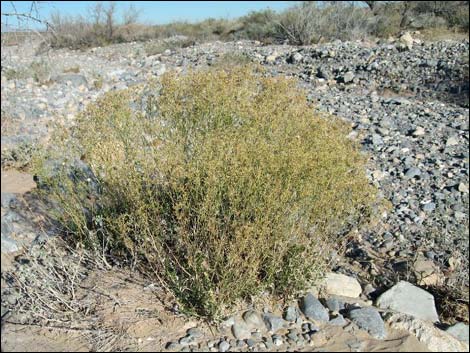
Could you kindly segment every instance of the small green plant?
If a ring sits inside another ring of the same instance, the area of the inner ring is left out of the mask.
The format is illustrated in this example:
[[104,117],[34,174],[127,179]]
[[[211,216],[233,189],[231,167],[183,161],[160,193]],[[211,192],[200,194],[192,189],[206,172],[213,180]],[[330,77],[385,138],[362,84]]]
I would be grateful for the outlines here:
[[5,77],[9,80],[20,79],[24,79],[28,78],[28,74],[27,70],[21,69],[17,69],[7,68],[4,73]]
[[23,170],[29,168],[31,164],[35,149],[34,144],[27,142],[22,142],[16,146],[12,148],[3,149],[1,156],[1,168],[13,168]]
[[36,170],[39,185],[57,206],[55,215],[74,242],[127,261],[158,280],[171,291],[188,312],[217,319],[233,304],[267,290],[275,294],[289,295],[303,289],[324,273],[330,252],[350,229],[368,217],[376,194],[365,177],[365,159],[358,146],[347,138],[349,127],[337,118],[316,116],[294,79],[268,77],[259,69],[234,66],[182,74],[168,73],[149,87],[111,93],[90,106],[80,115],[72,132],[58,131],[51,149],[37,159]]
[[164,53],[166,50],[174,50],[180,48],[185,48],[194,45],[194,40],[187,38],[178,39],[172,40],[171,39],[150,43],[145,46],[145,51],[148,57],[150,56]]
[[26,79],[31,77],[37,82],[42,84],[46,83],[50,80],[51,74],[51,70],[49,64],[44,60],[40,60],[38,61],[34,61],[30,64],[22,68],[13,69],[11,68],[6,69],[4,73],[5,77],[9,80],[18,79]]
[[76,74],[80,72],[80,67],[77,65],[73,65],[75,66],[68,67],[63,70],[64,73],[74,73]]
[[42,84],[46,83],[50,81],[51,75],[51,69],[48,63],[44,60],[39,60],[41,61],[34,61],[30,64],[29,69],[30,72],[35,81]]
[[100,90],[103,86],[104,80],[103,82],[103,78],[100,74],[99,76],[97,76],[93,82],[93,86],[95,90]]
[[229,52],[223,54],[219,57],[217,58],[214,66],[220,67],[227,66],[240,66],[247,65],[251,63],[251,59],[250,58],[247,54],[235,52]]

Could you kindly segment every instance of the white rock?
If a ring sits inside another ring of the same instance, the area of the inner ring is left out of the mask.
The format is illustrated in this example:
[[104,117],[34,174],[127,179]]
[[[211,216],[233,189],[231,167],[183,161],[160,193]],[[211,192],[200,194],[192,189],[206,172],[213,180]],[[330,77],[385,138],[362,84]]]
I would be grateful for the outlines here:
[[413,133],[413,136],[417,136],[416,137],[425,135],[425,129],[423,127],[419,126],[418,126]]
[[449,138],[446,142],[446,146],[454,146],[459,144],[459,141],[458,136],[453,136]]
[[430,351],[437,352],[468,352],[469,348],[468,344],[463,343],[448,333],[437,328],[431,323],[403,314],[392,314],[386,321],[390,326],[390,328],[395,330],[406,331],[414,335],[421,343],[425,344]]
[[273,55],[266,56],[265,61],[268,63],[274,63],[277,58],[277,55],[273,54]]
[[463,193],[469,193],[469,189],[468,184],[466,184],[462,182],[460,184],[459,182],[458,190]]
[[399,39],[400,44],[404,45],[408,50],[411,50],[413,45],[414,41],[410,33],[409,32],[405,32]]
[[361,286],[355,278],[347,276],[342,274],[334,273],[328,273],[324,281],[324,289],[328,294],[355,298],[359,297],[362,292]]

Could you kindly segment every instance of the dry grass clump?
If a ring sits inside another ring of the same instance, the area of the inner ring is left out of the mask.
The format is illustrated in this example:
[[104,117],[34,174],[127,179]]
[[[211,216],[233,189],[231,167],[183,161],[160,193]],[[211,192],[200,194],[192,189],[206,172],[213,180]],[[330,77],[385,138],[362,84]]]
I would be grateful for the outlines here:
[[369,215],[375,193],[365,177],[364,159],[357,145],[346,138],[349,129],[346,124],[332,117],[325,118],[315,115],[293,79],[263,77],[263,73],[247,67],[233,67],[223,69],[165,75],[146,92],[136,90],[111,93],[92,105],[80,116],[72,133],[58,136],[53,150],[39,164],[38,179],[47,196],[56,203],[57,217],[73,240],[106,254],[108,259],[124,259],[159,279],[161,284],[173,292],[185,309],[192,313],[217,318],[229,305],[265,290],[278,294],[291,294],[305,287],[323,273],[330,252],[343,234]]

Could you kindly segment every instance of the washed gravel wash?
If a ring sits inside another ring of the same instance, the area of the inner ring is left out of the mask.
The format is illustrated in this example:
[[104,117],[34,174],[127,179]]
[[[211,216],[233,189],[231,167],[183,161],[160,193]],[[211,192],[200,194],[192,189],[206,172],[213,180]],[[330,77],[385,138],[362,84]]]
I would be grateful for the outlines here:
[[[400,41],[358,42],[335,42],[311,47],[263,46],[259,43],[246,41],[223,43],[219,42],[200,44],[184,49],[168,50],[161,54],[146,56],[147,43],[129,43],[78,51],[63,49],[35,55],[34,51],[10,46],[2,54],[2,150],[47,137],[54,124],[71,124],[78,111],[105,92],[129,87],[173,69],[183,71],[191,67],[203,67],[229,61],[255,62],[264,65],[270,74],[297,76],[308,91],[309,97],[317,110],[334,114],[351,122],[353,129],[351,137],[360,139],[364,149],[371,157],[369,176],[393,206],[384,219],[384,226],[367,234],[361,234],[361,239],[348,253],[360,263],[369,261],[368,248],[392,258],[389,264],[392,271],[407,270],[400,265],[420,253],[442,267],[449,269],[468,268],[468,226],[469,144],[468,79],[463,61],[469,50],[469,42],[444,41],[429,43],[411,40],[406,48]],[[452,279],[468,284],[468,271],[454,271]],[[373,266],[367,270],[375,274]]]

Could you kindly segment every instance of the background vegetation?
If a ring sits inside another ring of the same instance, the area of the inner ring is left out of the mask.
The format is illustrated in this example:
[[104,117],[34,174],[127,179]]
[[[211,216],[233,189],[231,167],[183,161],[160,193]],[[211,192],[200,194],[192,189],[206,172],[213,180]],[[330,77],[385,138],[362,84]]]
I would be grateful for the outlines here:
[[[295,3],[291,8],[279,13],[269,10],[257,11],[233,20],[211,18],[197,23],[179,22],[152,26],[139,24],[139,11],[132,5],[123,12],[123,20],[119,21],[115,2],[97,3],[90,8],[86,18],[82,16],[67,17],[55,12],[46,23],[51,32],[47,42],[53,47],[67,47],[76,49],[122,42],[163,39],[175,36],[185,36],[190,41],[227,40],[247,39],[261,41],[265,43],[279,43],[288,42],[292,44],[306,45],[335,39],[352,40],[368,37],[385,37],[396,35],[405,30],[420,30],[437,34],[441,32],[469,32],[469,1],[306,1]],[[5,41],[15,38],[5,36]]]

